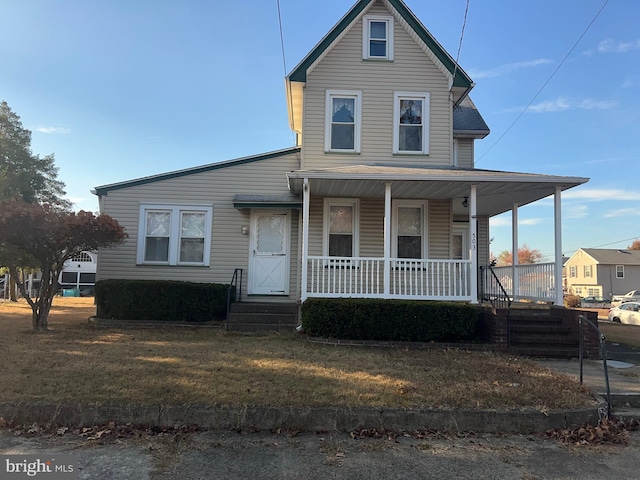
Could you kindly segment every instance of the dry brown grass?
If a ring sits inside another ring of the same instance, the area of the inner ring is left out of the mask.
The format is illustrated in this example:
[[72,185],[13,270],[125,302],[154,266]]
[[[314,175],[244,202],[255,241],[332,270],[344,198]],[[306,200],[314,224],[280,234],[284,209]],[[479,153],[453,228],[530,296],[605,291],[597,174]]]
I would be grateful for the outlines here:
[[95,329],[87,326],[87,318],[94,313],[92,299],[56,297],[49,322],[51,333],[35,334],[30,331],[29,309],[26,303],[0,303],[1,362],[3,378],[0,401],[57,401],[184,404],[231,404],[386,407],[391,408],[428,408],[537,409],[542,411],[591,405],[593,401],[576,382],[528,360],[484,353],[449,350],[420,351],[341,348],[310,344],[296,334],[280,335],[246,336],[205,329]]
[[599,328],[605,335],[607,342],[619,343],[635,347],[640,348],[640,326],[636,325],[629,325],[616,323],[602,322],[597,323]]

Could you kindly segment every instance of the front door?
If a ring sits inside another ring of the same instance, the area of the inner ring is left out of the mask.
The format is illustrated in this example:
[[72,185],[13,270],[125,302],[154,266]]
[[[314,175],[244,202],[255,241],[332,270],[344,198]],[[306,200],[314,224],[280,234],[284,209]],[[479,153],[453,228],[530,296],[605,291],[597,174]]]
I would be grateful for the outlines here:
[[289,295],[289,260],[290,214],[286,212],[273,212],[255,209],[252,213],[251,230],[251,245],[249,275],[249,293],[257,295]]

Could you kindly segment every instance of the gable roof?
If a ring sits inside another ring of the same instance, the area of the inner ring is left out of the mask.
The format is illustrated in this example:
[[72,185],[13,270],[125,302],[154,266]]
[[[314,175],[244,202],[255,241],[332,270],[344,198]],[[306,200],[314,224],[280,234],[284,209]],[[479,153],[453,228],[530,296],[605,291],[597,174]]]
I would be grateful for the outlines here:
[[640,251],[636,250],[605,249],[604,249],[585,248],[581,250],[593,258],[598,264],[623,265],[640,265]]
[[91,192],[99,196],[107,195],[109,191],[117,190],[161,181],[215,170],[274,158],[300,152],[300,147],[294,147],[276,151],[225,161],[218,162],[196,167],[145,177],[117,183],[95,187]]
[[[384,2],[392,7],[406,21],[409,26],[434,54],[450,74],[455,76],[452,86],[470,89],[474,84],[471,79],[437,41],[406,5],[402,0],[384,0]],[[292,71],[287,77],[288,82],[306,82],[307,71],[313,64],[370,4],[377,0],[359,0],[314,48]]]

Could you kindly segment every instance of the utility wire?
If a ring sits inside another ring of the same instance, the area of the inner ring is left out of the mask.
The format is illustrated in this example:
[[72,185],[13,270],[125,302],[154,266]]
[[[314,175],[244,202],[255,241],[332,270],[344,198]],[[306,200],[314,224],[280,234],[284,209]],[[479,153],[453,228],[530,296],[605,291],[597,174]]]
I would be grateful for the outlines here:
[[[285,51],[283,31],[281,11],[280,4],[280,0],[277,0],[277,7],[279,27],[280,38],[282,57],[284,75],[286,79],[287,73],[286,58]],[[291,109],[293,104],[292,99],[292,94],[290,84],[287,84],[287,90],[288,102]],[[294,145],[298,144],[297,143],[297,136],[295,132],[292,132]]]
[[502,134],[480,158],[476,161],[476,165],[493,149],[512,128],[529,108],[552,79],[563,65],[578,45],[587,32],[595,22],[610,0],[605,0],[605,2],[579,37],[560,63],[526,106],[509,126]]
[[467,19],[468,12],[469,8],[470,0],[467,0],[465,10],[462,28],[460,38],[459,45],[454,66],[454,70],[452,80],[452,82],[455,82],[455,78],[457,70],[460,55],[462,46],[463,40]]

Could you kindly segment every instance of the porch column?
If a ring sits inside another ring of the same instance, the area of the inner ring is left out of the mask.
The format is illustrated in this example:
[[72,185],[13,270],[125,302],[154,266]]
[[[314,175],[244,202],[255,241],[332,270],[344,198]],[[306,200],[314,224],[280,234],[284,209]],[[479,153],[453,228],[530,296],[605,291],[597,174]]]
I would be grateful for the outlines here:
[[514,203],[512,207],[512,290],[511,295],[514,302],[519,293],[519,272],[517,268],[519,264],[519,256],[518,252],[519,248],[518,229],[518,204]]
[[309,213],[310,191],[310,187],[308,178],[304,178],[303,183],[303,218],[302,241],[302,248],[301,289],[301,301],[304,302],[307,298],[307,282],[308,260],[308,248],[309,226]]
[[562,235],[561,212],[561,187],[557,186],[554,195],[554,222],[555,244],[555,261],[554,278],[555,300],[555,304],[559,306],[563,306],[562,272]]
[[470,248],[469,257],[471,261],[470,295],[472,304],[478,304],[478,268],[477,245],[477,210],[476,201],[477,185],[471,185],[470,197],[469,214],[470,240]]
[[384,229],[384,297],[389,299],[390,293],[390,269],[391,247],[391,183],[385,183],[385,206]]

